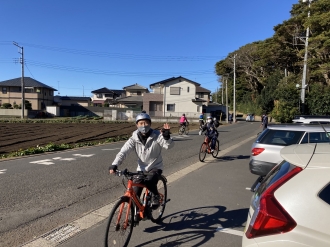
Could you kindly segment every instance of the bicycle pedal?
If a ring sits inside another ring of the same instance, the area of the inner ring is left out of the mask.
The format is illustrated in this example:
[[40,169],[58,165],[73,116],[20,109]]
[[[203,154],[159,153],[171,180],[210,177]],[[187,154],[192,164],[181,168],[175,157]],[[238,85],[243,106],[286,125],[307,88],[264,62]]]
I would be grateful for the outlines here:
[[169,203],[167,202],[171,201],[171,199],[167,199],[165,203]]

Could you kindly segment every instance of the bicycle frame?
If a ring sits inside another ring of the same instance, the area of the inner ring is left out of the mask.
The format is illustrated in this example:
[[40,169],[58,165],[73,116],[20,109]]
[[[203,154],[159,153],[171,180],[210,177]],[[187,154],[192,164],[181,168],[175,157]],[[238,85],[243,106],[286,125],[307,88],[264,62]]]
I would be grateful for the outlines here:
[[205,135],[204,141],[207,145],[207,150],[204,150],[208,153],[210,153],[211,149],[210,145],[210,141],[211,141],[209,137]]
[[[132,198],[139,211],[140,217],[143,218],[145,217],[146,199],[147,195],[148,197],[149,192],[145,185],[137,183],[132,183],[134,182],[130,179],[128,180],[127,189],[124,195],[124,196],[129,198],[128,206],[126,212],[126,213],[124,226],[125,230],[128,224],[128,220],[130,209],[132,205]],[[133,186],[139,187],[146,188],[145,196],[144,200],[143,205],[141,204],[140,199],[138,199],[136,194],[133,189]],[[118,225],[119,223],[124,209],[124,205],[126,204],[122,204],[120,208],[120,212],[118,216],[117,223]]]

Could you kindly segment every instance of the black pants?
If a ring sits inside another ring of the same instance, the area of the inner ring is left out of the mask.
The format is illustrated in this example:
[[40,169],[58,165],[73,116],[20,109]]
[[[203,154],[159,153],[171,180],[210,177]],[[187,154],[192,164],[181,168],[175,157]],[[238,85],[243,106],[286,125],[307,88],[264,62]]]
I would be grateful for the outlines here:
[[[162,173],[162,170],[160,169],[152,169],[147,176],[147,178],[143,180],[140,176],[134,177],[133,182],[136,183],[140,183],[146,185],[147,189],[155,195],[156,195],[160,194],[158,193],[157,184]],[[133,188],[136,194],[140,197],[143,189],[142,187],[136,187],[134,186]]]

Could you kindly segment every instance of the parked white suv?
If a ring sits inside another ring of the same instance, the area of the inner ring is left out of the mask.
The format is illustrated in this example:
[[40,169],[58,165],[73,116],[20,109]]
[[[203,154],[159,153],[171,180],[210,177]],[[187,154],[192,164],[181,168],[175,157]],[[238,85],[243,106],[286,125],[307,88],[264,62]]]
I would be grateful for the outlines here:
[[293,119],[292,121],[293,123],[308,124],[330,124],[330,118],[307,118],[301,117],[297,119]]
[[280,154],[280,151],[283,147],[295,144],[308,143],[319,143],[326,142],[330,143],[330,139],[328,133],[330,133],[330,125],[323,125],[325,126],[318,125],[282,124],[277,125],[268,125],[267,129],[263,131],[252,145],[249,166],[250,172],[256,175],[264,176],[277,164],[283,160]]
[[305,247],[309,246],[322,247],[330,247],[330,143],[311,143],[309,144],[293,145],[285,147],[280,151],[283,161],[272,169],[258,186],[252,198],[247,218],[247,223],[243,237],[242,243],[242,247],[276,247],[280,246],[287,247]]

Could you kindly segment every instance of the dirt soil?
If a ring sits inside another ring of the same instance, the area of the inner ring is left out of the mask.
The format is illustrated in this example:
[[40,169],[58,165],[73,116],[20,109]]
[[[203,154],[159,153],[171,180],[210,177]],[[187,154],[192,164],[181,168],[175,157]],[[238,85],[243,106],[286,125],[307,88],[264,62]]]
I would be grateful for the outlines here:
[[[0,123],[0,154],[7,154],[22,149],[22,150],[38,146],[43,146],[50,143],[59,144],[70,144],[103,141],[109,138],[124,135],[131,135],[136,128],[135,123]],[[171,133],[178,133],[178,124],[171,124]],[[163,125],[163,123],[153,123],[151,128],[160,129]],[[192,129],[198,129],[198,123],[193,123],[188,126]]]

